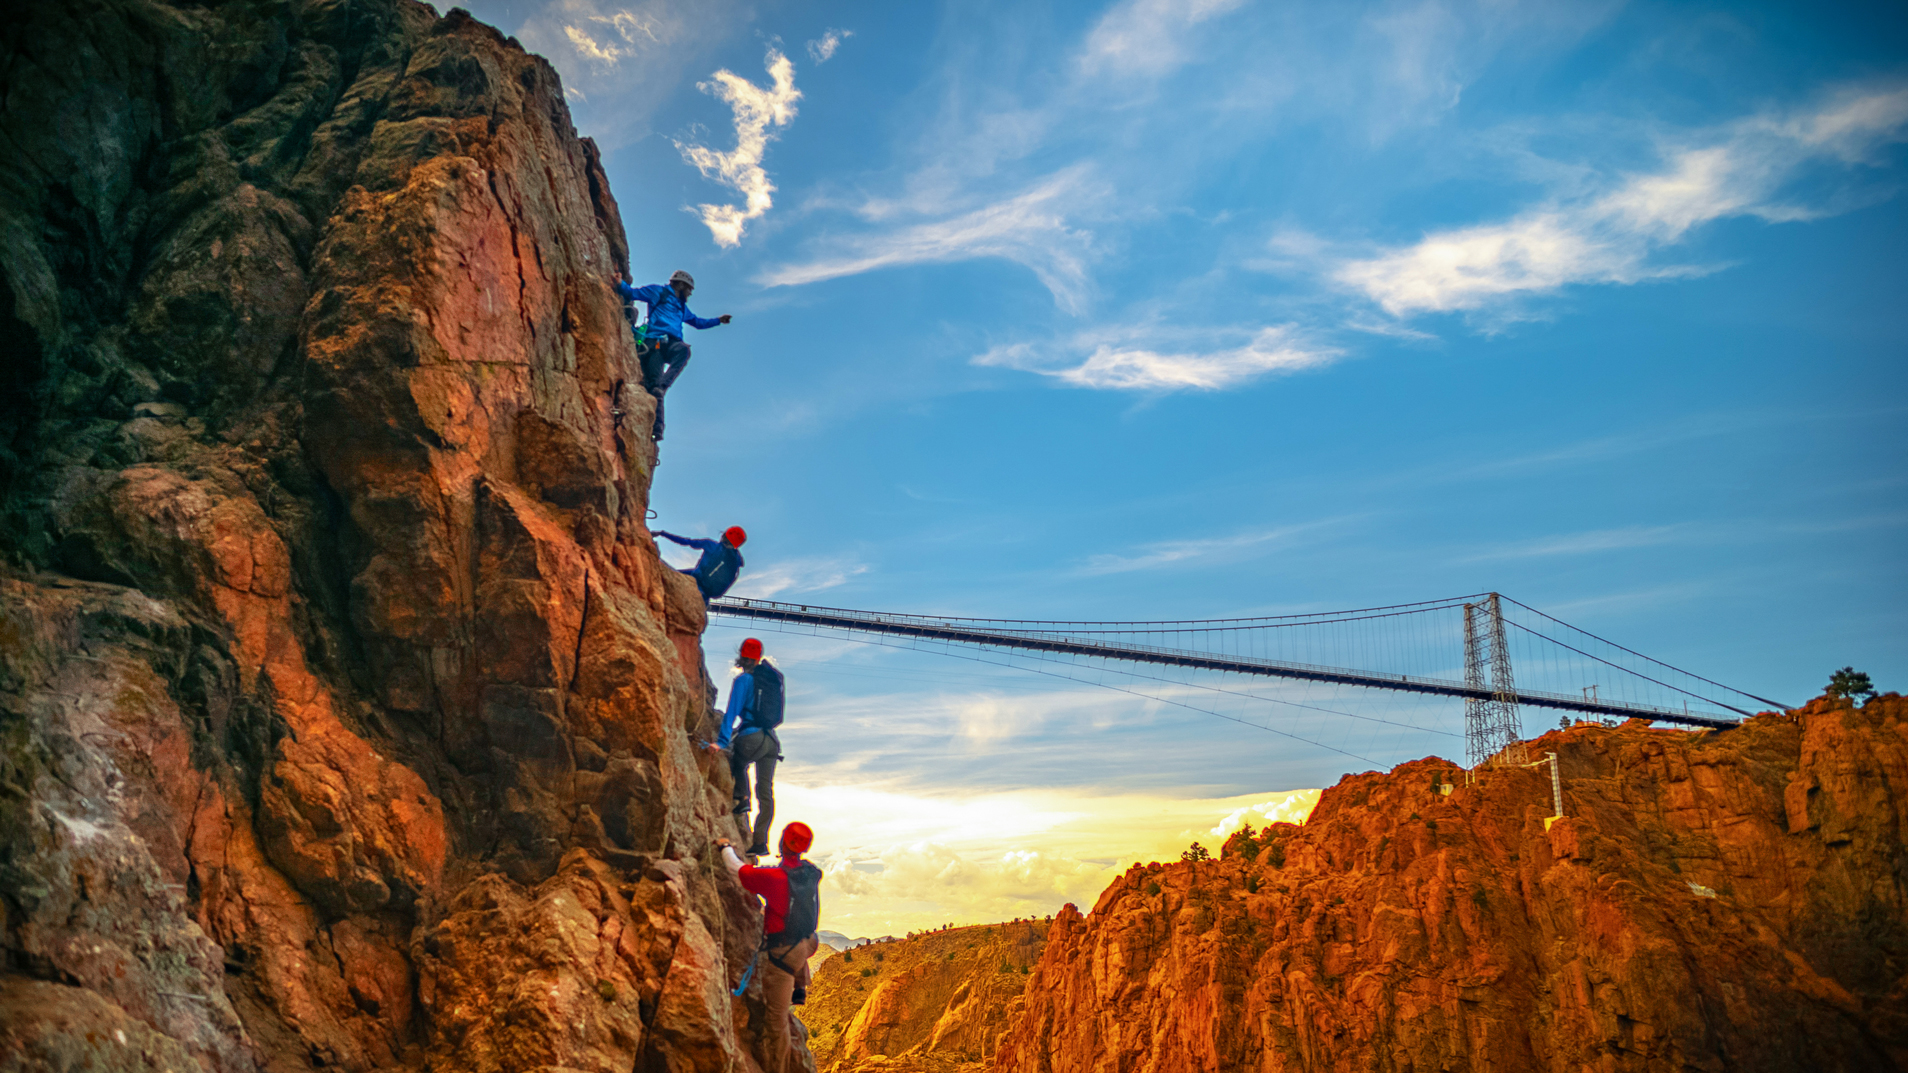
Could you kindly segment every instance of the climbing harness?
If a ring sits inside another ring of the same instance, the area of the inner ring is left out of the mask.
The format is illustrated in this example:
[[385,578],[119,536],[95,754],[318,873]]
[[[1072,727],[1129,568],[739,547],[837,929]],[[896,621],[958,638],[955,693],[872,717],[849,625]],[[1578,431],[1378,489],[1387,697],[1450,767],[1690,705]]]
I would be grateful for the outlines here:
[[[736,997],[742,996],[752,978],[756,968],[768,946],[768,936],[765,936],[748,965],[739,983],[732,991],[732,995]],[[792,976],[796,976],[796,969],[786,964],[771,954],[769,960],[779,968]]]

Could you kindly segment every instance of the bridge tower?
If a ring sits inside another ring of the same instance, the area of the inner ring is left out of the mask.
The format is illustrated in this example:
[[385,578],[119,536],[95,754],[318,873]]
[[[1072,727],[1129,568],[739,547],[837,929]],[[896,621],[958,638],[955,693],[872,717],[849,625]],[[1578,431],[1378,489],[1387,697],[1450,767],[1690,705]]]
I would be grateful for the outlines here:
[[1466,698],[1467,761],[1473,770],[1486,764],[1521,765],[1526,761],[1520,719],[1499,594],[1491,593],[1482,603],[1463,605],[1466,683],[1471,689],[1491,691],[1490,699]]

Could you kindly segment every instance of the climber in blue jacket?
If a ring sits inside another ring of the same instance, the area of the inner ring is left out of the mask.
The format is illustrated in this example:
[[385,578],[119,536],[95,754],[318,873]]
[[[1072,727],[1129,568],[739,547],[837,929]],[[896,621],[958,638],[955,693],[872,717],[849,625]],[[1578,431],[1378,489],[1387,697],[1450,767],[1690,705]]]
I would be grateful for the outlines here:
[[739,526],[730,526],[724,533],[721,541],[698,538],[686,538],[664,531],[652,531],[652,535],[664,538],[681,545],[697,549],[702,553],[696,566],[678,571],[695,580],[705,602],[724,595],[734,583],[744,565],[744,561],[738,549],[746,541],[746,532]]
[[[767,836],[775,813],[773,782],[781,748],[777,730],[783,721],[786,682],[779,668],[765,659],[762,641],[750,637],[741,643],[735,665],[738,674],[732,681],[728,705],[720,728],[717,746],[728,752],[733,782],[733,815],[741,834],[752,837],[748,854],[758,858],[768,854]],[[751,767],[756,817],[750,823]]]
[[648,309],[648,322],[640,353],[644,387],[656,399],[656,415],[651,439],[661,441],[664,431],[663,397],[690,359],[691,349],[683,340],[683,323],[702,330],[729,323],[732,318],[728,313],[715,318],[697,317],[685,305],[696,284],[687,271],[679,270],[673,273],[667,285],[656,284],[638,288],[621,279],[613,281],[616,292],[626,300],[643,302]]

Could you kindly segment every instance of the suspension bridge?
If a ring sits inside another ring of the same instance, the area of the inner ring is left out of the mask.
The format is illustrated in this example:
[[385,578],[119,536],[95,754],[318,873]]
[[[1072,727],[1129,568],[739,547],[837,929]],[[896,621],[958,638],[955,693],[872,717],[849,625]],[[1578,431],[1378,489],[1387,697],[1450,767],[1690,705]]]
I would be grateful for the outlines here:
[[1653,659],[1497,593],[1481,593],[1439,600],[1333,612],[1203,620],[1147,621],[1014,620],[886,613],[741,598],[713,601],[711,614],[760,622],[772,630],[836,637],[974,658],[1098,684],[1259,727],[1365,760],[1356,752],[1190,700],[1198,696],[1232,698],[1234,709],[1267,704],[1439,733],[1438,718],[1396,718],[1321,706],[1314,697],[1239,685],[1260,680],[1357,692],[1382,692],[1463,704],[1467,761],[1472,766],[1522,761],[1523,708],[1541,708],[1595,718],[1637,718],[1696,728],[1725,729],[1758,709],[1789,707]]

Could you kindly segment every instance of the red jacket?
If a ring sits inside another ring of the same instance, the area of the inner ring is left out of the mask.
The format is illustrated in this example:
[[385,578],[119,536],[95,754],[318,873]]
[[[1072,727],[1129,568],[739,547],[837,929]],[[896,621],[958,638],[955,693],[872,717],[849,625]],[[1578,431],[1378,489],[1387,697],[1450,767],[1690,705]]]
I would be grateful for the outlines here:
[[761,897],[764,902],[764,935],[775,935],[783,930],[790,900],[788,875],[785,869],[802,863],[799,855],[784,856],[778,865],[770,866],[743,865],[738,874],[744,888]]

